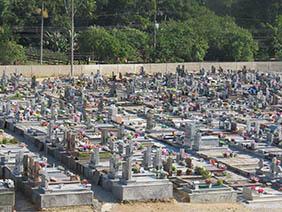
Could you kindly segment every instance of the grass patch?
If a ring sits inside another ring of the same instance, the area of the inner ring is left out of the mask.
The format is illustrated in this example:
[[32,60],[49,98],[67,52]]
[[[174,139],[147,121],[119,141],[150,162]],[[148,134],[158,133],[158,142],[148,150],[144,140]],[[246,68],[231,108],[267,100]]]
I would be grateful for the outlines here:
[[101,152],[99,153],[100,159],[110,159],[112,155],[110,152]]
[[0,142],[0,144],[18,144],[18,141],[14,138],[10,139],[6,138],[3,138]]

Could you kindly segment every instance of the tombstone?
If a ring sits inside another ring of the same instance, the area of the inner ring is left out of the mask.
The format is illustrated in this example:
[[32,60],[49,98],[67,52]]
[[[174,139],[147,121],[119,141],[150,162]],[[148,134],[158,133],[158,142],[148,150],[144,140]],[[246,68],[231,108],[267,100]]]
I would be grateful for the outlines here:
[[41,108],[40,112],[41,116],[43,116],[44,118],[45,114],[45,110],[46,110],[45,106],[45,102],[43,101],[41,101]]
[[7,75],[6,74],[6,70],[4,70],[2,76],[1,80],[1,84],[3,87],[7,87],[6,86],[8,82]]
[[28,175],[29,160],[29,156],[28,155],[24,155],[23,158],[23,176],[27,177]]
[[13,170],[13,174],[18,176],[21,175],[22,175],[23,171],[23,165],[24,153],[23,151],[19,151],[16,155],[15,162],[15,166]]
[[251,122],[248,118],[247,120],[246,127],[247,133],[250,133],[252,129],[251,124]]
[[32,172],[31,179],[36,187],[37,186],[41,183],[39,182],[41,182],[40,173],[42,169],[41,164],[40,166],[39,162],[35,162],[34,165],[33,167],[32,165]]
[[109,142],[109,149],[112,151],[110,152],[115,152],[116,150],[116,143],[111,139]]
[[147,113],[146,116],[146,122],[147,120],[146,128],[147,130],[151,130],[155,127],[154,118],[154,114],[153,110],[150,109]]
[[192,147],[196,150],[199,150],[201,145],[202,137],[202,136],[200,132],[197,132],[195,136],[194,146]]
[[51,108],[53,104],[53,100],[52,97],[48,97],[48,108]]
[[124,143],[120,142],[118,145],[118,151],[119,155],[123,155],[124,151]]
[[273,143],[273,138],[274,140],[273,135],[271,132],[268,132],[267,135],[267,141],[268,145],[272,145]]
[[173,172],[172,171],[172,169],[173,159],[170,157],[169,156],[165,164],[164,170],[168,172],[169,173]]
[[143,158],[143,165],[145,169],[149,169],[152,165],[152,157],[151,150],[152,152],[152,147],[153,146],[149,145],[144,153]]
[[277,159],[278,158],[274,157],[271,162],[270,167],[270,171],[273,176],[275,176],[276,175],[278,170]]
[[120,126],[119,124],[117,136],[118,139],[123,139],[124,135],[125,128],[123,122]]
[[255,127],[256,135],[259,136],[260,130],[260,126],[259,122],[256,121],[255,123]]
[[133,152],[133,144],[134,143],[130,142],[129,143],[126,147],[126,157],[128,157],[132,156]]
[[109,109],[109,113],[108,116],[110,117],[108,117],[110,121],[116,121],[116,118],[118,113],[118,109],[115,105],[111,105]]
[[99,148],[95,148],[93,152],[91,153],[91,157],[89,165],[89,167],[94,168],[98,166],[100,161],[99,150]]
[[130,181],[132,178],[132,157],[128,157],[124,163],[123,161],[122,172],[122,180],[126,181]]
[[188,147],[192,148],[193,144],[194,146],[194,141],[196,132],[196,128],[194,123],[187,123],[185,124],[184,141],[184,146],[188,146]]
[[259,170],[263,170],[261,169],[265,166],[264,165],[263,159],[260,159],[258,164],[259,168]]
[[81,112],[82,114],[82,120],[86,122],[87,118],[86,108],[87,106],[87,101],[84,97],[82,104]]
[[18,123],[20,122],[20,111],[16,111],[15,114],[15,122]]
[[37,85],[36,78],[35,74],[33,77],[32,75],[31,84],[31,89],[35,89]]
[[98,110],[99,112],[103,112],[104,108],[104,101],[102,96],[101,95],[100,100],[98,106]]
[[55,106],[52,102],[51,109],[51,120],[56,120],[55,107]]
[[1,155],[0,158],[0,163],[1,165],[5,165],[8,161],[6,156],[5,155]]
[[183,160],[185,157],[185,149],[181,148],[180,151],[180,160]]
[[68,134],[67,147],[67,151],[69,152],[73,152],[75,149],[76,143],[75,139],[75,135],[70,132]]
[[155,156],[153,160],[153,167],[158,170],[161,170],[162,166],[162,157],[161,159],[162,155],[162,150],[159,148],[156,152]]
[[51,120],[49,123],[48,128],[48,141],[51,142],[52,142],[53,138],[53,133],[54,121]]
[[43,173],[41,175],[41,180],[40,187],[46,190],[48,190],[49,186],[50,178],[47,171],[43,171]]
[[117,89],[116,82],[114,81],[111,86],[110,89],[109,96],[112,97],[116,97],[117,91]]
[[120,164],[119,163],[119,159],[117,155],[115,154],[113,154],[109,161],[110,165],[109,176],[111,179],[115,179],[117,176],[117,172],[118,174]]
[[108,130],[107,129],[103,129],[101,130],[102,132],[101,140],[102,139],[101,141],[103,145],[107,144],[109,140]]
[[176,163],[180,163],[181,159],[180,153],[176,153]]

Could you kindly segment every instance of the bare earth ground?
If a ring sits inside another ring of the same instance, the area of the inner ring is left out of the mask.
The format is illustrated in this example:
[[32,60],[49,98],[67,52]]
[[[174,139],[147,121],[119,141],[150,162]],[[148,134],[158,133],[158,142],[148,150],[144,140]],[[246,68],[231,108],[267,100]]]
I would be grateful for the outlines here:
[[111,211],[114,212],[247,212],[251,211],[251,210],[240,204],[199,204],[177,203],[138,203],[136,204],[119,204],[114,206]]

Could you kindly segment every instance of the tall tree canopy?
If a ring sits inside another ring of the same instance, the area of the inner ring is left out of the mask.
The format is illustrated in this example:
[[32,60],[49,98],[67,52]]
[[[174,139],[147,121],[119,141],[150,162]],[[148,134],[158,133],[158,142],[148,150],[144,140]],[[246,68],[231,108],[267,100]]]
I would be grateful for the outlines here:
[[[272,58],[280,59],[282,52],[281,29],[282,1],[270,0],[168,0],[74,0],[75,22],[75,60],[86,59],[89,63],[89,58],[96,61],[111,62],[129,62],[174,61],[199,61],[206,60],[221,61],[266,60]],[[27,59],[33,59],[37,54],[30,57],[29,52],[38,52],[40,45],[41,9],[43,1],[45,6],[44,13],[44,47],[50,54],[53,52],[65,58],[69,58],[70,44],[71,14],[71,0],[1,0],[0,5],[0,26],[12,32],[8,41],[23,48],[22,52],[27,52]],[[153,43],[156,36],[156,49]]]

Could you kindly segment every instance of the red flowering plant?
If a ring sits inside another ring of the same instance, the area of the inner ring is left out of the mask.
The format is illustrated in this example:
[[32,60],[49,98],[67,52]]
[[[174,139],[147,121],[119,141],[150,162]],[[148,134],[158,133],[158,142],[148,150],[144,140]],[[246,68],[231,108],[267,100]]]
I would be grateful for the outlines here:
[[257,192],[260,194],[264,193],[264,189],[263,188],[259,188],[258,187]]

